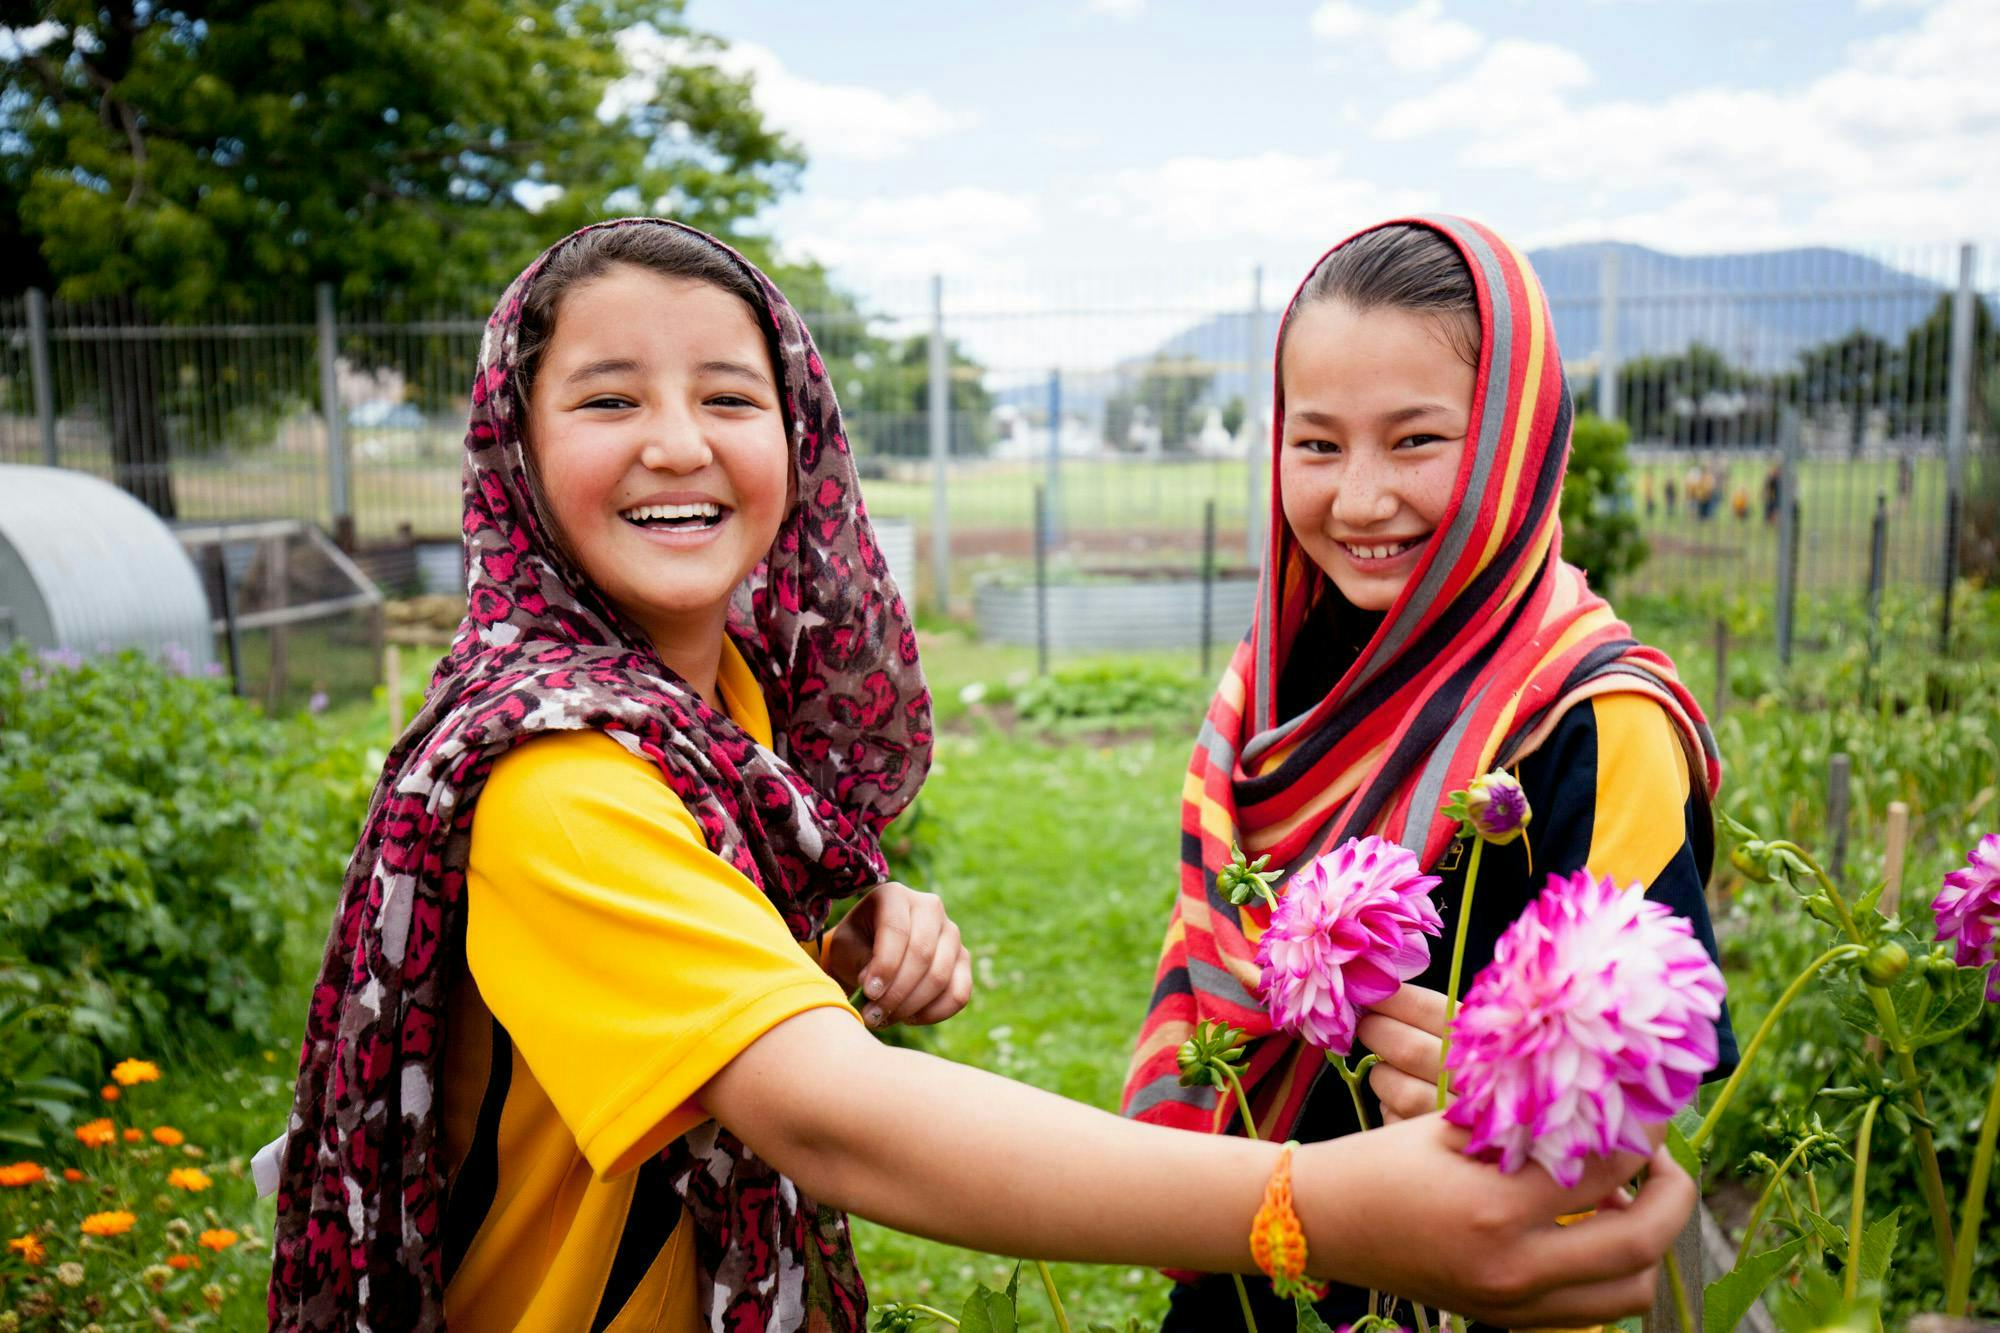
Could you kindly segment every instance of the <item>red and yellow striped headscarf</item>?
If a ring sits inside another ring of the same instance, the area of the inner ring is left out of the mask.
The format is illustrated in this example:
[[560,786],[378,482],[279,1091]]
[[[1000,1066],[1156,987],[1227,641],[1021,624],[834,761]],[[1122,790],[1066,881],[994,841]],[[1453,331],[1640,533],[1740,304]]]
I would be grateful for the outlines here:
[[[1221,681],[1198,739],[1183,790],[1181,878],[1150,1005],[1123,1097],[1125,1114],[1156,1123],[1216,1132],[1230,1120],[1212,1088],[1181,1088],[1174,1052],[1199,1022],[1217,1019],[1269,1038],[1271,1023],[1255,996],[1254,950],[1269,913],[1259,902],[1237,908],[1215,889],[1235,842],[1288,873],[1350,837],[1374,833],[1408,846],[1428,870],[1450,845],[1456,825],[1441,813],[1450,793],[1485,771],[1513,764],[1543,743],[1565,711],[1593,695],[1631,691],[1658,700],[1678,728],[1707,798],[1720,786],[1720,762],[1702,714],[1664,654],[1638,643],[1580,571],[1560,560],[1559,492],[1570,448],[1572,407],[1546,298],[1526,259],[1490,230],[1465,218],[1426,216],[1385,221],[1433,229],[1454,245],[1470,269],[1477,295],[1481,341],[1468,438],[1446,518],[1396,602],[1353,664],[1317,705],[1293,720],[1278,717],[1277,688],[1289,649],[1328,580],[1302,549],[1285,520],[1277,466],[1285,411],[1281,375],[1275,385],[1270,530],[1255,621]],[[1253,1043],[1247,1081],[1262,1135],[1285,1138],[1322,1063],[1316,1052],[1283,1038]]]

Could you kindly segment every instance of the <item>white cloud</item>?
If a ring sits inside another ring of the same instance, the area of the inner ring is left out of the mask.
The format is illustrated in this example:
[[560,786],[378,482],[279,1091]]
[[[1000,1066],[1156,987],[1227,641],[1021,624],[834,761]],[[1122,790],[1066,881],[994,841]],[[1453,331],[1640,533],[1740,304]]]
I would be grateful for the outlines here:
[[1390,189],[1343,173],[1340,153],[1310,156],[1271,151],[1247,157],[1184,156],[1151,166],[1113,172],[1103,188],[1079,200],[1079,207],[1089,214],[1181,242],[1227,242],[1234,246],[1260,241],[1329,244],[1351,230],[1391,214],[1424,208],[1436,202],[1434,193],[1426,189]]
[[1104,14],[1124,20],[1130,20],[1139,17],[1145,9],[1146,0],[1088,0],[1087,8],[1092,12]]
[[983,188],[963,187],[926,192],[847,199],[815,194],[783,205],[778,233],[790,239],[787,247],[850,275],[907,280],[925,274],[992,276],[1018,270],[1020,245],[1042,229],[1040,206],[1031,197]]
[[1369,10],[1350,0],[1325,0],[1311,15],[1310,26],[1315,36],[1331,44],[1366,44],[1377,48],[1396,68],[1409,72],[1432,72],[1463,61],[1479,51],[1486,39],[1472,26],[1444,16],[1442,0],[1418,0],[1407,8],[1387,14]]
[[[1840,66],[1794,89],[1697,87],[1655,99],[1586,99],[1591,71],[1575,53],[1541,43],[1501,42],[1449,86],[1391,105],[1375,123],[1377,137],[1398,141],[1445,134],[1463,140],[1457,159],[1464,166],[1516,173],[1550,184],[1660,197],[1659,206],[1605,216],[1603,234],[1671,240],[1676,248],[1723,248],[1755,237],[1772,244],[1809,238],[1852,243],[1959,238],[1989,230],[2000,197],[2000,30],[1988,0],[1943,0],[1910,16],[1907,28],[1851,44]],[[1569,219],[1562,230],[1580,235],[1581,219]]]
[[[772,50],[754,43],[738,42],[718,52],[692,53],[728,72],[752,77],[754,99],[771,124],[801,143],[810,159],[882,160],[906,154],[920,144],[973,127],[976,117],[947,107],[923,90],[890,92],[868,86],[817,81],[790,70]],[[620,34],[619,45],[634,73],[608,93],[605,104],[612,109],[644,96],[657,72],[669,62],[690,58],[687,43],[665,39],[649,27],[637,27]]]

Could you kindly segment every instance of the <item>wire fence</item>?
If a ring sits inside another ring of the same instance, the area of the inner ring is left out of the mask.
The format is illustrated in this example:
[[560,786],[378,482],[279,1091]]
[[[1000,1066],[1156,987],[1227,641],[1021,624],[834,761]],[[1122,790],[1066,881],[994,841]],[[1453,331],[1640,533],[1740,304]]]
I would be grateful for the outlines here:
[[[1703,259],[1607,243],[1535,254],[1580,409],[1622,418],[1633,431],[1627,485],[1602,502],[1634,519],[1651,552],[1620,590],[1694,598],[1759,598],[1776,608],[1781,581],[1793,589],[1792,629],[1810,644],[1812,618],[1862,616],[1873,585],[1903,599],[1942,598],[1960,548],[1992,529],[2000,432],[2000,247],[1957,246],[1863,254],[1825,249]],[[1180,274],[910,284],[867,307],[805,314],[834,378],[873,514],[909,524],[903,579],[927,605],[975,610],[995,636],[1021,632],[1004,607],[1039,576],[1067,609],[1053,626],[1047,591],[1036,633],[1065,653],[1198,636],[1203,562],[1221,591],[1207,602],[1214,637],[1239,635],[1263,517],[1272,346],[1282,297],[1256,274]],[[180,524],[302,518],[359,547],[457,540],[463,399],[483,326],[483,310],[408,311],[339,302],[327,288],[203,322],[158,323],[127,302],[52,302],[39,293],[0,302],[0,462],[49,464],[104,475]]]

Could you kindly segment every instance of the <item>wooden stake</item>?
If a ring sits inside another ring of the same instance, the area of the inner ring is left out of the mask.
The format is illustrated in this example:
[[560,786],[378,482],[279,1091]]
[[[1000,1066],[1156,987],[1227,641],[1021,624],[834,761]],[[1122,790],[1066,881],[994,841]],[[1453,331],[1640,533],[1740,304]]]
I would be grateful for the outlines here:
[[1848,754],[1836,753],[1830,757],[1828,805],[1828,831],[1832,847],[1828,868],[1831,879],[1837,883],[1842,880],[1847,846],[1851,767]]
[[1893,801],[1889,804],[1885,846],[1884,873],[1885,888],[1880,900],[1880,909],[1885,916],[1894,916],[1899,910],[1901,885],[1910,826],[1910,808],[1904,801]]

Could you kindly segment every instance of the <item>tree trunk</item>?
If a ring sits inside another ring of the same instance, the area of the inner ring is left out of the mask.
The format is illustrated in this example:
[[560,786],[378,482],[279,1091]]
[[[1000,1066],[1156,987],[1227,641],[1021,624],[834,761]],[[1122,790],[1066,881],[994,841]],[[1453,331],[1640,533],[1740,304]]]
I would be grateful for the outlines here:
[[163,408],[158,344],[138,333],[148,321],[135,309],[124,316],[134,333],[110,337],[100,345],[101,377],[111,449],[114,482],[129,492],[165,521],[177,517],[168,433]]

